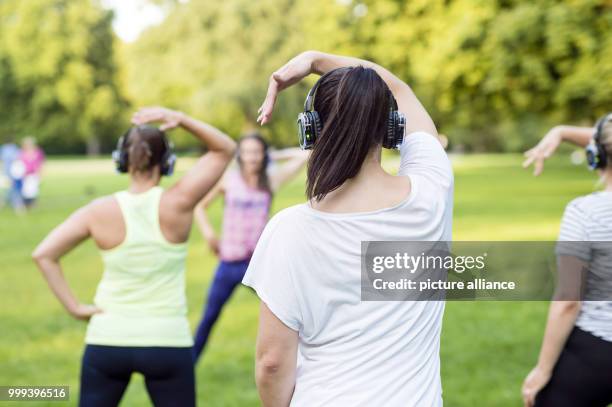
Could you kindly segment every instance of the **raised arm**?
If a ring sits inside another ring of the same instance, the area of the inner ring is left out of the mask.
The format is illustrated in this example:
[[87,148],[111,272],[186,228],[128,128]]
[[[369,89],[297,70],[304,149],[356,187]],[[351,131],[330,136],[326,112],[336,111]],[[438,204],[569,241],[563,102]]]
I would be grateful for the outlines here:
[[64,277],[60,263],[60,258],[91,236],[88,224],[89,208],[85,207],[75,212],[64,222],[52,231],[38,246],[32,254],[33,259],[42,273],[52,291],[67,311],[74,317],[78,319],[87,320],[93,315],[102,311],[95,306],[80,303],[73,293]]
[[298,82],[311,73],[323,74],[337,68],[360,65],[374,69],[386,83],[397,101],[399,110],[404,113],[407,119],[406,128],[407,134],[417,131],[423,131],[437,136],[437,131],[431,118],[410,87],[400,79],[383,67],[372,62],[356,58],[327,54],[316,51],[308,51],[298,55],[278,70],[272,74],[266,98],[260,109],[260,114],[258,121],[263,125],[270,120],[278,93],[284,89]]
[[273,191],[276,191],[296,176],[307,162],[310,155],[309,151],[304,151],[299,148],[289,148],[281,150],[273,151],[270,154],[272,160],[277,161],[284,161],[270,176],[271,186]]
[[187,212],[193,211],[195,207],[218,181],[233,156],[237,144],[228,136],[218,129],[210,125],[195,119],[181,112],[159,107],[142,109],[134,115],[132,122],[138,125],[153,122],[161,122],[160,130],[168,130],[179,126],[189,132],[199,140],[208,150],[187,173],[174,185],[169,189],[169,194],[177,204],[177,209]]
[[565,141],[580,147],[585,147],[590,143],[595,129],[591,127],[581,127],[564,125],[560,125],[552,128],[542,139],[536,146],[525,152],[526,159],[523,163],[523,167],[526,168],[533,164],[534,168],[534,175],[537,176],[542,173],[544,166],[544,161],[550,157],[554,153],[561,143]]

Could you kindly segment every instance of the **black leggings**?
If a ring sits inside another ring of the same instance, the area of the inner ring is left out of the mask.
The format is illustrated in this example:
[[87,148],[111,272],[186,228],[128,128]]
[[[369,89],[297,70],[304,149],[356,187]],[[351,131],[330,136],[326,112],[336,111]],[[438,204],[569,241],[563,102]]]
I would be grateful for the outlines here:
[[576,327],[571,333],[553,372],[550,382],[536,397],[535,407],[605,407],[612,403],[612,342],[606,341]]
[[118,405],[129,382],[133,372],[144,374],[147,391],[155,407],[174,406],[181,406],[190,407],[195,406],[195,383],[192,351],[190,347],[177,348],[169,347],[131,347],[87,345],[83,357],[81,375],[81,388],[79,406],[84,407],[110,407]]

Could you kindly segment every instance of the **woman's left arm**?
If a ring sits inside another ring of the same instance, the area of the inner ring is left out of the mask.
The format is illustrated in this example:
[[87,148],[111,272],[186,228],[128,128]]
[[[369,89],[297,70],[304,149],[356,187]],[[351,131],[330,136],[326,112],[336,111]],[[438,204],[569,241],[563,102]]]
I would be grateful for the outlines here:
[[558,269],[559,279],[557,290],[554,299],[550,305],[544,337],[536,367],[527,375],[522,387],[522,393],[525,407],[530,407],[534,405],[536,396],[550,380],[552,372],[573,329],[581,307],[580,300],[586,267],[584,262],[574,256],[560,256]]
[[256,349],[256,384],[264,407],[285,407],[289,406],[293,393],[295,385],[298,343],[298,332],[288,327],[279,320],[262,300],[260,307],[260,318]]
[[60,263],[60,258],[73,249],[90,236],[88,221],[89,207],[84,207],[75,212],[65,221],[51,232],[38,246],[33,252],[32,257],[55,295],[69,313],[77,319],[87,320],[93,315],[102,311],[94,306],[80,303],[73,293],[64,277]]
[[275,161],[286,160],[283,164],[270,175],[271,188],[275,192],[296,176],[307,162],[309,157],[309,152],[301,150],[300,148],[290,148],[286,149],[280,150],[270,152],[270,158]]

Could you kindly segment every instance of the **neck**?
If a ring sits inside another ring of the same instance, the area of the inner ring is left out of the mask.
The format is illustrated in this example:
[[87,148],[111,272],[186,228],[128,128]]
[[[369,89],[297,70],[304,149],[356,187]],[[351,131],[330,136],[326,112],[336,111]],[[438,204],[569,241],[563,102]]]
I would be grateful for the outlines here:
[[258,180],[259,177],[257,173],[252,172],[248,172],[244,170],[241,170],[241,174],[246,183],[251,186],[257,186],[259,179]]
[[367,191],[376,190],[376,186],[380,185],[382,179],[390,175],[381,167],[381,153],[378,148],[368,154],[356,176],[347,180],[337,189],[331,192],[321,201],[311,201],[311,205],[315,208],[323,209],[329,206],[334,206],[333,201],[341,201],[352,196],[360,196],[361,193],[367,193]]
[[150,189],[158,185],[160,180],[160,176],[154,172],[144,173],[135,172],[131,174],[131,181],[128,190],[130,193],[134,193],[136,194],[148,191]]

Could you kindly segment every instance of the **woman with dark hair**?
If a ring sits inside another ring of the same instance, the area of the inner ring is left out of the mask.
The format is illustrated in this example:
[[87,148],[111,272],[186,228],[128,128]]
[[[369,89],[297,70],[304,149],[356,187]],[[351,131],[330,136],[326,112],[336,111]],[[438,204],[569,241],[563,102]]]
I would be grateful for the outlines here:
[[[440,333],[444,307],[444,301],[361,301],[361,245],[363,241],[451,241],[453,198],[453,177],[451,165],[438,139],[435,125],[409,86],[383,67],[364,60],[309,51],[298,55],[271,76],[268,93],[260,111],[260,123],[269,122],[278,93],[312,73],[323,75],[308,95],[304,111],[299,117],[302,146],[313,149],[308,163],[307,180],[307,203],[285,209],[271,219],[260,238],[243,282],[254,289],[261,300],[259,329],[256,348],[256,382],[264,406],[442,406],[439,355]],[[389,174],[381,167],[381,148],[401,146],[399,176]]]
[[[195,383],[192,356],[192,337],[187,318],[184,275],[187,244],[195,206],[220,178],[234,153],[235,143],[219,130],[179,112],[161,108],[146,108],[136,113],[132,120],[134,126],[120,140],[113,156],[119,172],[129,172],[129,189],[96,200],[78,210],[48,235],[32,254],[55,296],[73,317],[89,321],[81,373],[80,406],[118,406],[133,372],[144,374],[146,387],[155,406],[195,406]],[[104,273],[97,290],[93,305],[82,304],[72,292],[63,276],[60,259],[88,238],[92,238],[99,249],[104,263]],[[186,174],[166,191],[159,186],[161,176],[172,174],[175,159],[164,131],[180,126],[192,134],[209,149]],[[162,122],[160,129],[146,125],[151,122]]]
[[563,141],[586,148],[587,158],[590,169],[598,171],[603,191],[598,191],[572,200],[566,207],[561,224],[557,245],[558,285],[554,300],[550,305],[543,341],[537,363],[525,379],[522,390],[525,407],[606,407],[612,403],[612,251],[610,243],[612,239],[612,112],[599,120],[595,127],[556,126],[533,148],[526,153],[525,167],[534,164],[536,176],[542,172],[545,160],[551,156]]
[[[268,220],[272,196],[278,189],[289,181],[298,173],[305,163],[308,155],[299,149],[292,148],[276,151],[270,151],[267,143],[259,133],[251,133],[239,138],[236,160],[238,164],[238,170],[229,170],[223,178],[203,200],[196,211],[196,220],[210,248],[220,259],[211,285],[201,321],[196,331],[194,342],[194,358],[197,362],[205,347],[210,333],[224,306],[237,286],[241,282],[258,239]],[[220,195],[224,195],[224,208],[222,234],[219,241],[205,211],[215,198]],[[270,168],[271,161],[287,161],[276,169]]]

